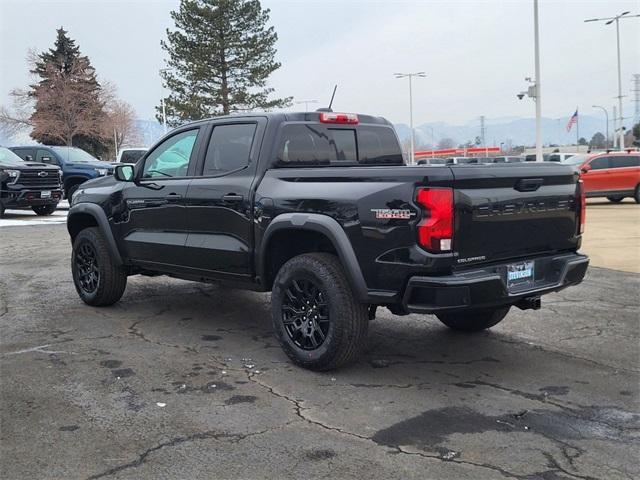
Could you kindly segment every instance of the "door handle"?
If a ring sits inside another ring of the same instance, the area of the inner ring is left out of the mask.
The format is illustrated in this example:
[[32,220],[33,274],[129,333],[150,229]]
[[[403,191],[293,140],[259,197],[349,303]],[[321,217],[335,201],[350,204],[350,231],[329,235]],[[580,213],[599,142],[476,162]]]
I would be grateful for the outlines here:
[[181,199],[182,199],[182,195],[174,193],[172,193],[165,196],[165,199],[169,201],[177,201]]
[[241,195],[239,195],[232,193],[228,194],[227,194],[222,197],[222,200],[228,202],[237,202],[242,201],[244,197]]

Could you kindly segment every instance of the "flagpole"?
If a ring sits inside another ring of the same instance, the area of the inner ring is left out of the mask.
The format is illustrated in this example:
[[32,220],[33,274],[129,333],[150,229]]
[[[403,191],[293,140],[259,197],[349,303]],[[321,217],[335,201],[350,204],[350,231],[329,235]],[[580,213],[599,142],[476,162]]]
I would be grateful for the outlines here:
[[576,135],[577,140],[576,142],[578,154],[580,151],[579,146],[579,118],[578,107],[576,107]]

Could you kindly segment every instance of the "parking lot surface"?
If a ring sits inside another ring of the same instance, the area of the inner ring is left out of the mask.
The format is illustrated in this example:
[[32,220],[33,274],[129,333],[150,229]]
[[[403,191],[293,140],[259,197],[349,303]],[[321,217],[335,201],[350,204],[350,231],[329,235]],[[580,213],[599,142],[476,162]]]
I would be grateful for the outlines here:
[[370,326],[368,351],[356,365],[337,371],[317,374],[291,365],[271,333],[268,295],[168,279],[131,277],[123,300],[111,308],[88,308],[76,296],[69,271],[70,244],[63,224],[2,228],[0,240],[5,251],[0,268],[1,479],[321,478],[420,479],[627,479],[640,477],[639,302],[640,275],[592,267],[583,285],[543,298],[543,310],[522,312],[514,308],[504,322],[487,332],[472,336],[452,333],[431,316],[394,317],[382,308]]

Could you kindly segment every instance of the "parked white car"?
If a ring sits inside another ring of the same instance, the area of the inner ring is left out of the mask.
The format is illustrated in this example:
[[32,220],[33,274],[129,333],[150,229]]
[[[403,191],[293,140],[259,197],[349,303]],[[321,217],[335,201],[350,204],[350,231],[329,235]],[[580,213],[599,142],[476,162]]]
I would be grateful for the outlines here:
[[120,149],[115,163],[135,163],[148,151],[148,147],[128,147]]

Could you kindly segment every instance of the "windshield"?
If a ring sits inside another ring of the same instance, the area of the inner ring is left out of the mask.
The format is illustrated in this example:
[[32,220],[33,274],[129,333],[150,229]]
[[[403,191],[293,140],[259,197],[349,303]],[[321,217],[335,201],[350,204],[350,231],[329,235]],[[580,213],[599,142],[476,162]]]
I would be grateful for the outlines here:
[[0,147],[0,164],[4,165],[13,166],[22,166],[25,162],[17,155],[9,149],[4,147]]
[[54,151],[63,158],[63,160],[72,162],[81,163],[98,162],[99,160],[83,150],[75,147],[49,147]]
[[589,157],[589,155],[581,154],[577,154],[579,155],[574,155],[568,158],[565,158],[561,163],[568,165],[578,165],[584,163]]

